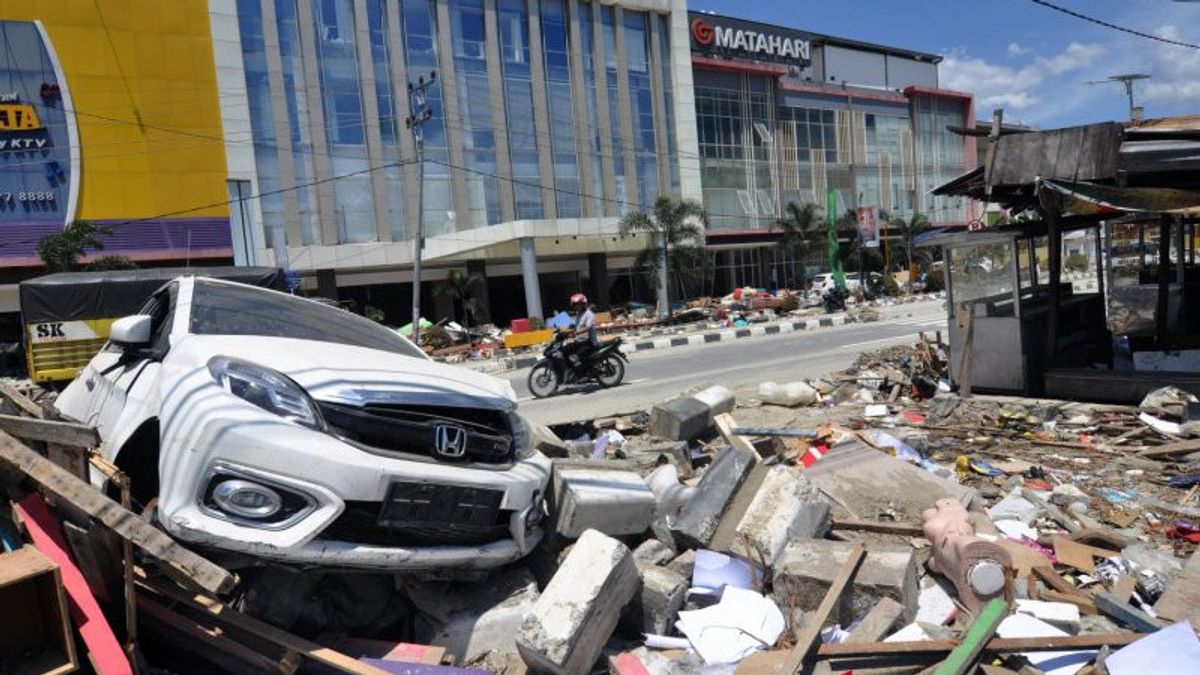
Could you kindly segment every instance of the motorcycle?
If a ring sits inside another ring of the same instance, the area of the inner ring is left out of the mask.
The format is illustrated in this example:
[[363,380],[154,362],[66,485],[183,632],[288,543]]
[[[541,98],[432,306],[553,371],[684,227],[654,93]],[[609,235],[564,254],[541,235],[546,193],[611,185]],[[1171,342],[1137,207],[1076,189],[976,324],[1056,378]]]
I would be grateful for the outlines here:
[[572,361],[563,351],[567,335],[563,332],[557,332],[553,341],[543,351],[542,357],[531,368],[528,378],[528,388],[535,398],[544,398],[554,395],[563,384],[574,384],[593,381],[605,388],[618,386],[624,377],[627,358],[620,349],[622,340],[618,338],[603,342],[578,362]]
[[846,298],[849,296],[847,292],[834,287],[824,292],[822,299],[826,313],[832,313],[846,310]]

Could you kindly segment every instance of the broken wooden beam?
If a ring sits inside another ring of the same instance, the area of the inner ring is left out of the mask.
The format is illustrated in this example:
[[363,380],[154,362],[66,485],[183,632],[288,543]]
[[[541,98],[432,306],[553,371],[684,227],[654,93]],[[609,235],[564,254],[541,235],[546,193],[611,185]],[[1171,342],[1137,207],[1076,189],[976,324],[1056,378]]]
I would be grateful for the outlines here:
[[19,438],[76,447],[91,448],[98,447],[100,440],[95,428],[87,425],[71,422],[48,420],[0,414],[0,430]]
[[12,402],[14,405],[33,417],[41,419],[45,417],[45,410],[38,404],[30,399],[14,387],[6,382],[0,381],[0,394]]
[[920,537],[925,537],[923,528],[920,524],[895,522],[879,522],[855,520],[833,520],[831,529],[838,530],[858,531]]
[[[985,649],[997,653],[1005,653],[1094,649],[1104,646],[1122,646],[1143,638],[1145,634],[1135,633],[1107,633],[1021,638],[993,638],[987,642]],[[960,644],[956,640],[924,640],[920,641],[864,643],[835,643],[820,645],[816,654],[822,658],[847,658],[919,653],[938,653],[949,652]]]
[[0,430],[0,459],[12,465],[59,499],[70,503],[153,557],[179,572],[198,588],[213,594],[224,593],[232,589],[237,579],[233,574],[185,548],[138,515],[122,507],[90,485],[80,480],[4,432]]
[[1138,452],[1136,456],[1153,458],[1164,457],[1171,457],[1181,455],[1185,455],[1200,451],[1200,439],[1193,439],[1169,443],[1159,446],[1152,447]]

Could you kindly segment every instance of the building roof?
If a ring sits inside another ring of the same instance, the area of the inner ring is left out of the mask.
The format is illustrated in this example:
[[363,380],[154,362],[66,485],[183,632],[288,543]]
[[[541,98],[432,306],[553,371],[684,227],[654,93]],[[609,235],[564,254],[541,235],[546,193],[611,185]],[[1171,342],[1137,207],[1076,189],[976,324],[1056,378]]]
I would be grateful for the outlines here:
[[941,55],[902,48],[883,45],[823,34],[795,27],[768,23],[726,14],[697,10],[689,10],[689,13],[719,18],[723,18],[771,29],[796,31],[808,35],[813,42],[829,45],[904,57],[934,63],[939,63],[944,59]]

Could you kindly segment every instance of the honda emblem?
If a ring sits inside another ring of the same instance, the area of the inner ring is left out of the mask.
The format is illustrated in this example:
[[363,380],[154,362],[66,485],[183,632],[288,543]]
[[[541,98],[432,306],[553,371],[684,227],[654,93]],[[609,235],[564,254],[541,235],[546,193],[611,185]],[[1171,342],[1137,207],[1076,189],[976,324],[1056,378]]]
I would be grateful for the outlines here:
[[448,458],[460,458],[465,455],[467,447],[467,432],[465,428],[456,425],[440,424],[435,427],[435,451],[437,455]]

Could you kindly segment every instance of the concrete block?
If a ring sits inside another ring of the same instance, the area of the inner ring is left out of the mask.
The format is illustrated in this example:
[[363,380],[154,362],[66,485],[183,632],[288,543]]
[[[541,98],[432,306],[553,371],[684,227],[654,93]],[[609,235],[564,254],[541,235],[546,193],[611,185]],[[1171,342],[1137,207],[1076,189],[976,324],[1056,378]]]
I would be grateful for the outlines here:
[[637,473],[626,471],[611,471],[592,469],[566,469],[556,465],[554,470],[553,495],[555,531],[558,535],[568,538],[577,538],[588,528],[616,536],[638,534],[647,531],[653,519],[657,502],[654,494]]
[[531,429],[534,449],[549,457],[570,457],[569,449],[567,443],[561,439],[547,426],[527,421]]
[[665,568],[642,564],[638,566],[641,574],[642,587],[622,613],[621,624],[624,630],[634,633],[668,634],[676,619],[678,612],[684,604],[689,584],[688,579]]
[[727,507],[757,460],[754,454],[732,448],[726,448],[720,451],[699,482],[696,492],[683,508],[671,529],[676,544],[689,548],[705,548],[712,538]]
[[664,565],[675,557],[674,551],[666,544],[656,539],[649,539],[637,547],[633,552],[633,556],[636,562],[657,566]]
[[622,543],[594,530],[584,532],[521,626],[516,642],[519,653],[531,670],[559,675],[579,675],[590,670],[616,626],[621,612],[639,590],[640,578],[629,549]]
[[697,436],[712,426],[713,416],[733,410],[736,399],[727,388],[718,385],[704,389],[690,396],[679,397],[654,406],[651,411],[649,429],[651,435],[668,440],[685,441]]
[[889,597],[884,597],[875,605],[851,632],[845,642],[850,643],[872,643],[881,641],[892,632],[892,628],[902,621],[904,606]]
[[690,580],[692,578],[695,566],[695,551],[691,550],[687,550],[676,557],[667,564],[666,568],[685,578]]
[[680,478],[685,480],[694,476],[694,471],[686,441],[649,441],[636,437],[627,439],[618,452],[618,456],[635,463],[641,473],[648,473],[658,466],[668,463],[675,467]]
[[[856,617],[866,614],[881,598],[888,597],[903,605],[902,621],[909,623],[916,615],[920,590],[916,556],[911,548],[870,544],[866,557],[854,577],[851,589],[846,592],[830,618],[830,622],[848,626]],[[848,542],[814,539],[793,541],[786,547],[776,562],[774,576],[774,597],[779,607],[793,607],[805,611],[814,610],[821,602],[825,594],[855,544]]]
[[772,566],[789,541],[796,539],[823,538],[831,525],[831,507],[798,468],[787,466],[776,466],[769,469],[749,506],[737,524],[732,543],[732,552],[746,559],[763,562],[768,566]]
[[496,574],[481,582],[469,584],[427,583],[411,583],[406,588],[408,596],[418,610],[413,622],[417,642],[445,647],[448,652],[466,661],[471,661],[490,652],[517,654],[515,637],[526,615],[532,610],[539,593],[533,574],[528,569],[518,568]]

